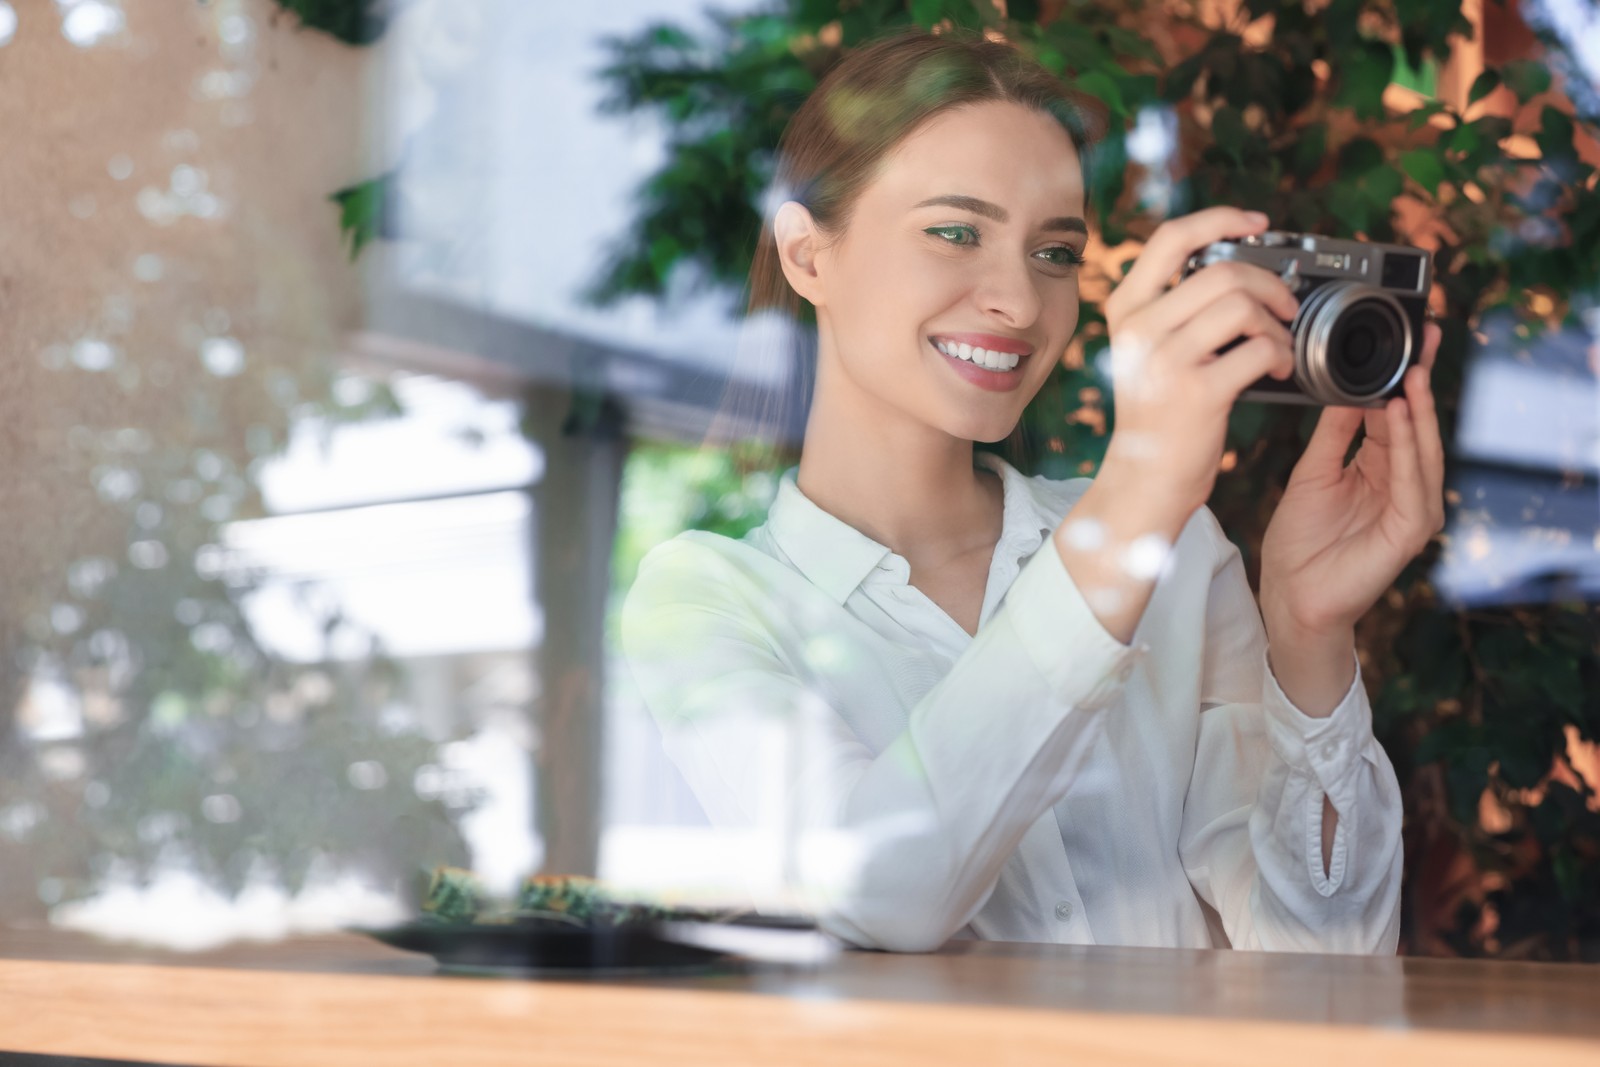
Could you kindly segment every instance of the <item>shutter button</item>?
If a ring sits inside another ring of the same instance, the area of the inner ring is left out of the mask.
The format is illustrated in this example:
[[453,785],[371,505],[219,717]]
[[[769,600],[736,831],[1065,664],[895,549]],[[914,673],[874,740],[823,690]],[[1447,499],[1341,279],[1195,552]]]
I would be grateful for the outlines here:
[[1057,919],[1064,922],[1068,921],[1072,918],[1073,910],[1073,904],[1069,901],[1061,901],[1055,907],[1054,912]]

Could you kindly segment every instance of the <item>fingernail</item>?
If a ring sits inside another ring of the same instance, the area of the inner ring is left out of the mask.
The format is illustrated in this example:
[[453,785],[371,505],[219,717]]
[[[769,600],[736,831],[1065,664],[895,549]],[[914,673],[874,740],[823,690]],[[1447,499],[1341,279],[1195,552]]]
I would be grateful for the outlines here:
[[1269,221],[1268,217],[1265,213],[1258,211],[1249,211],[1245,214],[1254,222],[1259,223],[1265,223]]

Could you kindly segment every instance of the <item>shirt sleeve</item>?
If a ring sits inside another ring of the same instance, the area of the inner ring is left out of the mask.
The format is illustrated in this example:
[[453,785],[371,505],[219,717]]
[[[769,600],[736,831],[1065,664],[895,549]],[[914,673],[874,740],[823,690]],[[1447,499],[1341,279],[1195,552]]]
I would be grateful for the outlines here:
[[[799,880],[813,895],[819,926],[855,945],[904,951],[934,950],[970,920],[993,892],[1001,870],[1024,834],[1064,793],[1099,728],[1098,713],[1123,685],[1143,647],[1124,645],[1107,632],[1081,597],[1050,538],[1024,565],[1004,600],[943,678],[908,712],[907,727],[874,755],[829,701],[823,684],[773,636],[794,628],[781,616],[798,610],[710,547],[682,535],[650,550],[623,604],[619,630],[624,660],[663,735],[664,745],[716,826],[773,831],[793,840]],[[781,746],[788,769],[777,784],[760,754]]]
[[[1217,911],[1233,948],[1391,955],[1398,946],[1402,868],[1402,797],[1392,763],[1372,732],[1372,712],[1357,659],[1353,684],[1327,718],[1310,717],[1288,700],[1269,667],[1265,629],[1238,552],[1207,507],[1202,509],[1218,553],[1208,598],[1197,752],[1184,806],[1179,845],[1181,862],[1198,895]],[[1322,816],[1325,795],[1331,799],[1338,819],[1326,875],[1322,855]]]

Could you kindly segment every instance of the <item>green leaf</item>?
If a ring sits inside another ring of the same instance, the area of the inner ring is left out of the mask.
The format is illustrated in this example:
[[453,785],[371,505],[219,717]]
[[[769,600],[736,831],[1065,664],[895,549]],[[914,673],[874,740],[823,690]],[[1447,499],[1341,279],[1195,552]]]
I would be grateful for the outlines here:
[[911,9],[912,20],[918,25],[926,29],[935,25],[943,19],[945,5],[944,0],[912,0]]
[[1343,224],[1344,233],[1338,236],[1348,236],[1357,232],[1366,230],[1368,226],[1367,201],[1351,183],[1339,182],[1330,187],[1328,195],[1329,209],[1334,218]]
[[1077,88],[1102,102],[1115,113],[1127,114],[1120,85],[1104,70],[1094,69],[1080,75],[1076,80]]
[[1511,119],[1496,115],[1483,115],[1470,124],[1478,129],[1482,139],[1479,151],[1486,155],[1497,152],[1498,145],[1514,131]]
[[1008,0],[1006,7],[1007,18],[1017,22],[1026,23],[1038,22],[1040,4],[1038,0]]
[[1041,43],[1036,49],[1034,55],[1038,62],[1047,69],[1058,76],[1064,73],[1066,66],[1065,58],[1058,49],[1047,43]]
[[1504,82],[1517,96],[1519,103],[1525,103],[1532,97],[1549,89],[1551,84],[1551,73],[1545,65],[1533,60],[1516,60],[1505,65],[1503,69]]
[[382,35],[386,27],[385,11],[389,6],[386,0],[277,0],[278,5],[296,14],[304,26],[325,32],[348,44],[359,45],[370,44]]
[[1335,100],[1336,104],[1350,108],[1359,118],[1378,119],[1383,117],[1382,94],[1392,79],[1395,57],[1389,45],[1377,41],[1364,40],[1360,49],[1354,52],[1338,75],[1339,85]]
[[1548,160],[1573,157],[1574,153],[1574,126],[1571,117],[1553,106],[1547,105],[1541,110],[1541,127],[1535,138],[1544,158]]
[[364,245],[374,237],[381,236],[388,196],[395,172],[390,173],[343,188],[330,195],[329,199],[340,206],[340,232],[350,241],[350,260],[356,259]]
[[1375,141],[1366,137],[1357,137],[1346,143],[1339,152],[1339,168],[1342,176],[1358,177],[1381,165],[1384,159],[1382,147]]
[[1120,56],[1142,59],[1157,65],[1164,65],[1164,61],[1159,49],[1150,41],[1134,32],[1115,25],[1109,25],[1102,30],[1107,41]]
[[1487,68],[1476,77],[1469,92],[1468,101],[1469,105],[1483,99],[1501,85],[1501,78],[1498,72],[1492,68]]
[[1238,58],[1235,77],[1225,86],[1225,96],[1229,103],[1241,108],[1258,103],[1272,114],[1281,107],[1283,69],[1279,61],[1269,54],[1257,52],[1244,52]]
[[[976,30],[995,20],[996,7],[988,4],[980,5],[972,0],[946,0],[945,13],[955,26]],[[885,21],[882,14],[872,11],[870,4],[862,3],[850,9],[849,15],[858,15],[873,26],[863,35],[863,39],[875,36],[880,25]],[[878,7],[891,6],[880,1]]]
[[1136,112],[1143,107],[1156,102],[1160,99],[1157,78],[1153,75],[1126,75],[1121,78],[1121,88],[1130,113]]
[[1370,205],[1386,216],[1394,199],[1398,197],[1404,186],[1402,174],[1392,166],[1384,165],[1371,170],[1363,177],[1361,183]]
[[1162,85],[1162,99],[1172,102],[1183,100],[1189,96],[1204,69],[1201,55],[1195,55],[1181,61],[1169,69]]
[[1211,132],[1217,144],[1237,162],[1242,163],[1245,140],[1248,134],[1241,111],[1230,105],[1226,105],[1215,110],[1212,120]]
[[1291,166],[1297,177],[1304,178],[1309,177],[1320,168],[1326,156],[1328,131],[1326,122],[1319,121],[1309,125],[1302,130],[1294,145]]
[[1119,221],[1112,216],[1113,209],[1124,188],[1128,165],[1125,138],[1119,133],[1113,133],[1098,144],[1089,157],[1089,178],[1091,185],[1091,196],[1095,210],[1102,220],[1102,237],[1109,245],[1119,243],[1122,228]]
[[1482,145],[1482,136],[1474,123],[1464,123],[1449,134],[1443,143],[1446,151],[1459,152],[1470,158],[1478,152]]
[[1569,656],[1556,656],[1548,669],[1540,672],[1538,680],[1540,686],[1556,707],[1564,711],[1571,720],[1577,722],[1585,695],[1577,659]]
[[1444,180],[1444,168],[1436,151],[1429,149],[1415,149],[1403,154],[1400,161],[1401,169],[1432,195],[1437,195],[1439,185]]
[[1082,32],[1077,26],[1068,24],[1066,20],[1058,20],[1051,25],[1046,39],[1059,50],[1066,59],[1069,70],[1080,73],[1097,69],[1120,68],[1102,41],[1094,35]]
[[1500,778],[1509,786],[1518,789],[1534,788],[1550,768],[1550,759],[1548,739],[1538,735],[1522,735],[1514,738],[1505,738],[1513,743],[1501,748],[1498,754]]
[[1392,77],[1393,83],[1428,96],[1434,96],[1437,91],[1437,63],[1432,58],[1422,55],[1419,44],[1408,34],[1405,46],[1397,45],[1393,47],[1394,65]]
[[[1432,100],[1425,103],[1411,111],[1407,117],[1407,129],[1413,131],[1421,127],[1433,116],[1442,112],[1448,112],[1449,106],[1442,101]],[[1453,121],[1455,116],[1451,116]]]

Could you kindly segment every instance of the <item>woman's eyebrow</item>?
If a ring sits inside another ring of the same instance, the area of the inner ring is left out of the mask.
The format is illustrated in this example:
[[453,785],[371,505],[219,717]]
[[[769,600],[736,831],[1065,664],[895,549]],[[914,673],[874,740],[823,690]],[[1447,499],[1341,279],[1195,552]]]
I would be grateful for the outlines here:
[[[949,206],[968,211],[1003,223],[1008,221],[1009,215],[1005,209],[997,205],[972,196],[947,194],[925,200],[915,205],[913,210],[931,206]],[[1073,232],[1088,235],[1085,220],[1076,216],[1062,216],[1045,220],[1039,229],[1046,232]]]

